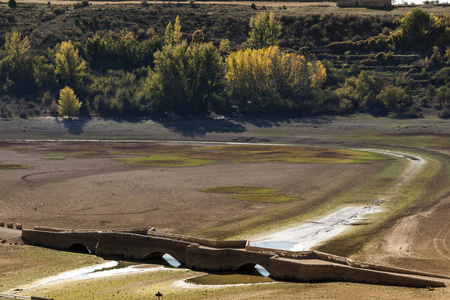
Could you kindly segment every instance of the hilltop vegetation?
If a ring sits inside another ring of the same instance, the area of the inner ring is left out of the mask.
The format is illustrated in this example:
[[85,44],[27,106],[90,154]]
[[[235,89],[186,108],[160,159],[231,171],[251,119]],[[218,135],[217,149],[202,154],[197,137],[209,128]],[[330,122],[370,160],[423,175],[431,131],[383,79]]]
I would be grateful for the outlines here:
[[213,114],[232,116],[287,113],[298,115],[333,114],[346,114],[361,111],[383,114],[393,113],[398,116],[420,117],[422,107],[436,107],[441,117],[449,117],[450,93],[450,19],[446,16],[435,16],[421,9],[415,9],[398,19],[390,15],[368,14],[290,14],[287,9],[276,10],[276,14],[263,7],[212,5],[92,5],[84,3],[64,6],[19,4],[14,8],[0,5],[0,117],[7,118],[17,115],[24,118],[44,113],[55,115],[63,110],[58,105],[60,91],[67,86],[81,103],[81,115],[145,116],[156,113],[174,117],[204,117]]

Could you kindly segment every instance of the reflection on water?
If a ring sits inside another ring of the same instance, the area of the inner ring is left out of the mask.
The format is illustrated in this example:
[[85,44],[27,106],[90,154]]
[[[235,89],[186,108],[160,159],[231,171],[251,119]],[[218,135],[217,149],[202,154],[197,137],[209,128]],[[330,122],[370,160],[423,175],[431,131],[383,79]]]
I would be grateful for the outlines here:
[[255,268],[250,269],[240,273],[224,272],[209,274],[187,279],[185,282],[200,285],[221,285],[244,284],[265,283],[270,282],[274,282],[275,280],[269,277],[269,272],[259,265],[256,265]]
[[269,277],[270,273],[264,268],[261,265],[257,264],[256,264],[254,268],[255,268],[255,269],[260,275],[265,277]]
[[175,268],[177,268],[181,266],[181,263],[172,256],[169,254],[164,254],[163,256],[159,257],[152,258],[146,259],[143,261],[141,261],[147,264],[162,265],[166,267]]
[[199,285],[220,285],[243,284],[248,284],[270,282],[274,282],[274,280],[268,277],[258,276],[253,275],[235,274],[209,274],[193,278],[187,279],[186,282]]
[[169,254],[164,254],[162,257],[169,265],[175,268],[177,268],[182,264],[174,258],[174,257]]

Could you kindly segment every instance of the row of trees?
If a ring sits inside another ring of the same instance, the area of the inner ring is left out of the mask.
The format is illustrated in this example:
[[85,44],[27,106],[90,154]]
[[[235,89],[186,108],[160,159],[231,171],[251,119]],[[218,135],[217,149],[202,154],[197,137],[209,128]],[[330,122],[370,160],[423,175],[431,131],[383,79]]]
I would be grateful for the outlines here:
[[[205,37],[201,30],[194,31],[189,45],[183,37],[179,16],[167,25],[164,36],[157,35],[154,30],[114,33],[89,38],[83,43],[74,44],[70,41],[63,42],[39,56],[33,52],[27,37],[22,38],[17,30],[6,36],[5,50],[6,55],[0,62],[1,93],[22,95],[27,92],[33,97],[40,95],[44,104],[56,112],[57,95],[65,91],[65,99],[77,99],[77,95],[83,100],[81,108],[85,113],[91,112],[119,114],[144,114],[150,112],[168,112],[178,115],[206,115],[212,111],[219,113],[228,113],[232,111],[242,113],[270,113],[287,111],[305,113],[344,113],[364,109],[380,109],[403,110],[413,104],[413,93],[408,85],[398,85],[375,74],[363,71],[355,73],[344,81],[336,79],[337,70],[328,62],[324,64],[310,56],[281,49],[277,46],[281,31],[281,23],[274,15],[263,12],[250,19],[250,31],[247,43],[248,48],[242,47],[236,51],[230,51],[229,40],[222,40],[218,48],[211,43],[204,43]],[[436,90],[436,96],[444,106],[449,102],[448,82],[445,78],[443,86]],[[429,60],[430,65],[444,65],[438,51]],[[420,19],[412,13],[401,20],[401,24],[408,23],[408,19]],[[406,32],[416,25],[401,25],[399,32]],[[71,89],[73,95],[68,97],[67,89]]]

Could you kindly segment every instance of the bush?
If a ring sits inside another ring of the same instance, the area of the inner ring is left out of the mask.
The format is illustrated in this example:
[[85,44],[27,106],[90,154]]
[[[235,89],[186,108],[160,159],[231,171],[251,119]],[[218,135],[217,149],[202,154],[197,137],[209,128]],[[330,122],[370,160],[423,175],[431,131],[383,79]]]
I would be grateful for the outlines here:
[[409,118],[423,118],[423,114],[421,110],[414,107],[410,107],[407,112],[406,116]]
[[65,13],[65,9],[61,7],[58,7],[54,8],[52,12],[53,12],[53,14],[57,16],[61,15]]
[[87,0],[83,0],[83,1],[76,3],[73,4],[73,8],[76,9],[89,6],[90,5],[88,1]]
[[27,119],[28,117],[28,112],[26,111],[22,111],[19,113],[19,117],[23,119]]
[[15,0],[9,0],[8,5],[10,8],[16,8],[17,6],[17,4]]
[[445,119],[449,119],[450,117],[450,107],[447,107],[443,109],[438,113],[440,114],[438,114],[440,118]]
[[42,16],[41,21],[44,22],[50,21],[56,18],[56,15],[55,14],[51,12],[48,12],[46,13]]

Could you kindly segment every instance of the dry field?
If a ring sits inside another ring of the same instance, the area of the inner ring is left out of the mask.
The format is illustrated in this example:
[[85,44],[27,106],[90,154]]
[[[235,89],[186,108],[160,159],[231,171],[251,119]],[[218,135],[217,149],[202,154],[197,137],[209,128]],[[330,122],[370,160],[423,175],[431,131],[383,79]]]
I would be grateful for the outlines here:
[[[129,122],[103,121],[99,119],[58,122],[43,118],[0,122],[0,220],[18,222],[29,228],[35,225],[76,228],[113,228],[154,226],[161,231],[217,238],[250,237],[262,232],[308,220],[341,206],[355,203],[372,205],[381,195],[392,200],[388,207],[410,201],[414,201],[378,227],[378,233],[367,231],[370,237],[359,250],[350,255],[354,259],[450,275],[450,222],[449,171],[450,123],[430,116],[422,120],[400,120],[359,116],[348,118],[190,122]],[[125,276],[55,285],[22,293],[64,299],[111,299],[113,295],[122,299],[142,299],[161,289],[169,299],[270,299],[282,293],[284,299],[350,298],[375,299],[422,298],[449,299],[448,288],[433,290],[375,286],[345,283],[279,283],[252,286],[185,289],[175,282],[199,273],[185,270]],[[100,258],[17,245],[12,237],[0,232],[0,239],[8,240],[0,246],[0,291],[5,291],[61,271],[100,262]],[[335,146],[350,148],[375,147],[415,154],[427,158],[428,166],[405,187],[400,184],[405,166],[400,159],[387,160],[377,156],[342,149]],[[267,200],[246,201],[225,193],[205,193],[201,189],[225,186],[258,186],[275,190]],[[89,141],[84,140],[125,139],[160,140],[156,142],[129,141],[125,142]],[[230,145],[221,142],[258,142],[270,145]],[[361,225],[354,232],[366,233]],[[276,146],[280,141],[294,146]],[[341,243],[352,244],[344,238]],[[49,138],[53,141],[36,141]],[[205,141],[222,141],[212,144]]]

